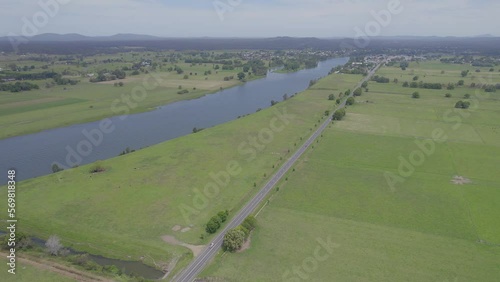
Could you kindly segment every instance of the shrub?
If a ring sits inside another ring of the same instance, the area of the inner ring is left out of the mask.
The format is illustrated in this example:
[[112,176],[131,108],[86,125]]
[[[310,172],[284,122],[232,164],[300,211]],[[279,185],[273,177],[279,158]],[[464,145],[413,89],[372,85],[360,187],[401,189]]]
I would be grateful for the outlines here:
[[448,93],[446,94],[445,95],[446,98],[450,98],[453,96],[449,93]]
[[104,166],[99,162],[97,162],[93,165],[92,165],[89,172],[92,173],[97,173],[104,172],[105,170]]
[[419,92],[415,92],[412,94],[412,98],[417,99],[421,98],[420,97],[420,96]]

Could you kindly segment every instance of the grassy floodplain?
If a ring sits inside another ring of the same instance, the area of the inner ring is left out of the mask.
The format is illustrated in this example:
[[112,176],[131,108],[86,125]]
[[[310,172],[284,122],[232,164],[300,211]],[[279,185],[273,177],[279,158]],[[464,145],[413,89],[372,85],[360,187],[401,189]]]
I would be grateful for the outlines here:
[[[186,248],[169,244],[162,240],[161,236],[170,235],[185,243],[197,245],[206,243],[209,238],[200,239],[200,234],[204,233],[204,226],[208,219],[219,211],[227,209],[232,213],[238,210],[264,183],[296,146],[300,144],[325,117],[324,112],[335,108],[335,101],[328,101],[333,89],[323,90],[308,90],[274,106],[249,116],[187,136],[179,138],[123,156],[101,162],[106,171],[98,174],[89,174],[90,165],[18,183],[17,197],[19,204],[17,214],[20,219],[19,227],[22,231],[46,239],[52,234],[57,234],[66,246],[104,256],[129,260],[144,259],[144,263],[153,264],[151,257],[159,264],[170,262],[173,258],[180,258],[176,270],[188,263],[193,254]],[[209,200],[206,205],[186,220],[181,207],[186,206],[196,207],[197,191],[202,191],[207,184],[215,182],[209,174],[227,171],[227,165],[235,162],[240,166],[241,173],[231,178],[227,187],[220,185],[220,192]],[[277,112],[285,112],[294,116],[289,125],[284,124],[281,131],[274,131],[272,141],[264,146],[260,145],[253,159],[249,138],[258,135],[263,129],[271,128],[271,122],[278,116]],[[358,75],[332,75],[336,88],[334,93],[343,92],[354,85],[362,78]],[[186,231],[176,230],[177,225]],[[7,189],[0,189],[3,195]]]
[[[0,139],[42,131],[47,129],[94,121],[107,117],[123,114],[119,112],[114,112],[112,106],[116,100],[123,104],[123,95],[130,96],[136,86],[144,86],[144,81],[157,86],[147,91],[147,99],[138,104],[136,108],[131,108],[131,113],[135,113],[147,111],[159,106],[182,100],[191,99],[241,84],[236,75],[244,69],[240,66],[232,70],[213,69],[213,64],[192,64],[179,61],[174,63],[161,61],[163,57],[174,53],[170,52],[159,53],[149,52],[137,53],[132,52],[112,55],[98,55],[86,57],[84,61],[89,62],[89,66],[71,65],[59,60],[57,56],[51,58],[55,63],[49,65],[46,70],[41,67],[49,63],[29,60],[18,61],[19,57],[0,55],[0,66],[5,74],[8,70],[8,66],[13,63],[19,66],[35,66],[34,70],[29,70],[24,73],[38,73],[46,71],[53,71],[59,73],[67,73],[62,77],[81,81],[75,85],[56,85],[47,89],[45,85],[53,79],[26,81],[38,85],[41,89],[15,93],[7,92],[0,92]],[[134,62],[147,61],[158,62],[159,66],[154,71],[149,67],[143,67],[144,71],[137,75],[132,75],[132,70],[126,71],[127,75],[125,79],[94,83],[89,82],[88,74],[94,74],[103,69],[113,70],[125,67],[131,68]],[[179,66],[184,72],[180,75],[175,71],[168,71],[169,67]],[[258,79],[262,76],[247,75],[246,80]],[[185,94],[178,94],[180,86],[190,92]],[[124,87],[115,87],[113,83],[124,82]],[[225,81],[224,77],[234,76],[231,80]],[[211,74],[204,75],[206,71],[211,71]],[[188,79],[184,79],[184,75],[188,75]]]
[[[250,248],[242,253],[221,255],[202,273],[202,277],[216,277],[224,281],[496,281],[500,275],[500,176],[497,172],[500,162],[500,92],[495,92],[480,100],[477,109],[459,110],[469,114],[460,119],[462,125],[457,128],[456,112],[447,118],[445,114],[467,93],[485,95],[484,91],[469,88],[470,83],[479,82],[481,77],[492,84],[500,83],[500,73],[483,68],[477,74],[472,66],[444,64],[437,62],[411,63],[406,72],[396,67],[383,67],[376,73],[392,79],[390,84],[369,83],[369,91],[356,99],[358,103],[348,108],[347,118],[328,129],[317,145],[305,155],[285,182],[279,183],[280,190],[271,196],[269,203],[258,216],[258,227],[252,236]],[[440,129],[448,138],[442,143],[435,142],[435,149],[412,174],[391,188],[384,175],[387,171],[398,175],[399,157],[409,159],[411,153],[419,149],[415,142],[429,142],[435,129]],[[450,90],[433,90],[402,88],[403,81],[412,81],[416,74],[425,82],[456,83],[463,78],[466,86]],[[322,247],[321,255],[327,254],[327,259],[315,260],[315,250],[322,245],[317,240],[332,241],[332,248],[329,253]],[[317,83],[312,89],[329,89],[336,86],[335,78],[331,76]],[[454,176],[463,176],[472,182],[462,185],[451,183]],[[467,69],[472,70],[468,77],[462,78],[460,72]],[[420,93],[421,99],[411,99],[414,90]],[[452,98],[445,98],[446,93],[452,94]],[[392,82],[394,78],[400,79],[397,84]]]

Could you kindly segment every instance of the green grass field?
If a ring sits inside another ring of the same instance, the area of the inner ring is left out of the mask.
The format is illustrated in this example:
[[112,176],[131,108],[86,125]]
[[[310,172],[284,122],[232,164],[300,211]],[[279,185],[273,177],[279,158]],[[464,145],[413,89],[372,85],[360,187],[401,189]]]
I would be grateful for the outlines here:
[[[407,73],[426,74],[424,81],[457,82],[465,66],[446,65],[438,62],[412,63],[406,73],[395,67],[384,67],[377,74],[392,78],[399,77],[399,84],[386,84],[368,83],[370,91],[357,98],[357,104],[348,108],[346,119],[328,129],[315,147],[306,153],[285,182],[278,184],[280,190],[272,195],[269,203],[258,216],[258,227],[252,236],[250,249],[238,254],[219,254],[212,265],[202,273],[201,277],[216,277],[222,281],[470,281],[497,281],[500,276],[500,188],[500,176],[496,173],[500,164],[500,93],[496,92],[479,101],[477,108],[465,111],[469,115],[463,116],[453,111],[454,105],[466,93],[486,93],[463,87],[452,90],[430,90],[402,88],[401,83],[415,76]],[[413,152],[420,150],[415,142],[429,142],[435,129],[441,129],[447,136],[446,142],[435,143],[435,147],[403,182],[390,186],[385,177],[386,171],[398,175],[399,156],[408,160]],[[322,248],[320,254],[328,254],[326,259],[315,259],[316,249],[322,246],[317,241],[329,239],[336,245],[329,254]],[[334,86],[334,81],[327,77],[315,86],[322,89]],[[450,183],[454,176],[463,176],[472,182],[462,185]],[[460,117],[460,128],[456,119],[448,120],[446,114],[449,110]],[[499,74],[493,72],[491,82],[500,83]],[[410,94],[415,91],[420,91],[421,99],[412,99]],[[452,98],[443,97],[448,92],[452,94]]]
[[[327,99],[332,90],[308,90],[273,107],[243,118],[193,134],[179,138],[129,154],[101,162],[107,172],[90,175],[90,165],[18,183],[19,225],[21,230],[42,238],[57,234],[65,245],[81,250],[110,257],[136,261],[145,256],[145,262],[152,265],[151,256],[157,263],[168,262],[175,257],[181,257],[177,270],[188,263],[193,254],[186,248],[167,244],[160,237],[164,235],[171,235],[184,242],[192,244],[205,244],[209,238],[200,239],[205,223],[218,211],[228,209],[233,214],[258,190],[289,154],[310,134],[312,129],[324,120],[324,111],[334,109],[335,102]],[[208,198],[205,205],[199,203],[197,196],[208,185],[218,185],[209,174],[228,170],[227,166],[235,161],[240,166],[241,172],[231,178],[227,186],[219,184],[219,193]],[[362,77],[353,75],[335,75],[330,78],[335,81],[335,93],[351,88]],[[277,126],[268,144],[259,143],[254,159],[249,138]],[[288,125],[279,122],[277,112],[285,112],[295,116]],[[187,218],[183,213],[186,207],[197,210]],[[185,232],[172,230],[178,225],[189,230]],[[1,189],[1,193],[4,197],[6,189]],[[4,208],[5,203],[1,203],[0,207]]]

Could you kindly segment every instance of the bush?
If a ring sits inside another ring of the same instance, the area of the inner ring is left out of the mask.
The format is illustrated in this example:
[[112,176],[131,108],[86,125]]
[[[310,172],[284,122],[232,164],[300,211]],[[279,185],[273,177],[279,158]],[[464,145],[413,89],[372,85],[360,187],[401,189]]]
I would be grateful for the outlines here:
[[464,97],[466,99],[468,99],[472,96],[469,94],[465,94]]
[[462,101],[458,101],[455,106],[455,108],[466,109],[468,109],[470,106],[470,102],[464,101],[466,102]]
[[180,95],[189,93],[189,90],[185,89],[181,90],[176,93]]
[[449,93],[448,93],[446,94],[445,95],[446,98],[450,98],[453,96]]
[[420,96],[419,92],[415,92],[412,94],[412,98],[417,99],[421,98],[420,97]]
[[91,166],[91,167],[89,172],[92,173],[100,173],[105,171],[105,169],[103,165],[99,162],[98,162]]

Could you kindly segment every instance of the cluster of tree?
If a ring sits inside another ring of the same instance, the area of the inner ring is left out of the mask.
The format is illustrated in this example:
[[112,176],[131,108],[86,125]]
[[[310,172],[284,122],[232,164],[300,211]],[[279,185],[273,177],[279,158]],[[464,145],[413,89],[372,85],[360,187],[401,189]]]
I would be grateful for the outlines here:
[[214,234],[221,226],[227,219],[229,214],[229,211],[225,210],[220,212],[216,215],[211,218],[208,222],[205,227],[206,232],[210,234]]
[[107,69],[99,71],[97,77],[92,78],[91,77],[90,82],[96,83],[94,82],[110,81],[118,79],[124,79],[126,76],[126,72],[121,69],[117,69],[111,72],[110,73]]
[[52,71],[44,71],[46,72],[36,73],[10,73],[0,76],[0,79],[5,79],[24,80],[40,80],[51,79],[59,76],[61,75],[57,73]]
[[14,93],[17,92],[29,91],[33,89],[39,89],[39,86],[36,84],[31,83],[27,82],[15,82],[17,83],[9,84],[0,83],[0,91],[9,91]]
[[455,108],[464,109],[468,109],[470,106],[470,102],[466,101],[458,101],[455,106]]
[[[112,275],[113,276],[119,276],[125,278],[123,272],[117,266],[113,265],[108,265],[102,266],[90,259],[88,254],[78,254],[76,255],[71,255],[67,257],[67,260],[73,264],[82,268],[89,271],[100,272]],[[131,277],[127,277],[127,281],[144,281],[140,278],[134,279]]]
[[231,65],[223,65],[222,68],[222,70],[234,70],[235,68],[235,66]]
[[414,81],[410,83],[408,82],[404,82],[402,86],[405,87],[415,88],[434,89],[442,89],[443,87],[444,86],[440,83],[425,83],[421,81],[419,82]]
[[390,81],[390,79],[382,76],[375,75],[372,79],[372,80],[377,82],[378,83],[389,83]]
[[64,78],[59,75],[54,78],[53,77],[54,82],[58,85],[69,85],[67,84],[73,85],[77,85],[75,84],[79,83],[79,80],[75,80],[67,78]]
[[[332,119],[335,120],[339,121],[343,119],[344,118],[346,114],[346,111],[343,107],[342,109],[337,110],[333,115]],[[353,97],[348,98],[350,99]]]
[[224,76],[224,81],[229,81],[235,78],[233,77],[235,76],[226,76],[225,78]]
[[500,84],[496,84],[498,85],[487,85],[483,86],[483,87],[486,93],[487,92],[496,92],[497,89],[500,89]]
[[10,236],[6,235],[3,236],[1,242],[2,242],[1,249],[6,250],[10,250],[13,246],[12,247],[14,241],[15,242],[16,251],[27,250],[33,248],[33,243],[29,236],[22,232],[17,231],[16,233],[15,240],[13,241],[10,240]]
[[266,67],[265,62],[261,60],[257,59],[255,59],[247,62],[243,67],[247,66],[250,70],[251,69],[253,74],[257,76],[261,76],[266,75],[268,71],[268,67]]
[[237,227],[228,231],[225,235],[223,241],[223,250],[230,252],[234,252],[241,249],[243,243],[247,240],[250,235],[251,231],[255,229],[257,221],[254,216],[250,216],[245,219],[243,223]]

